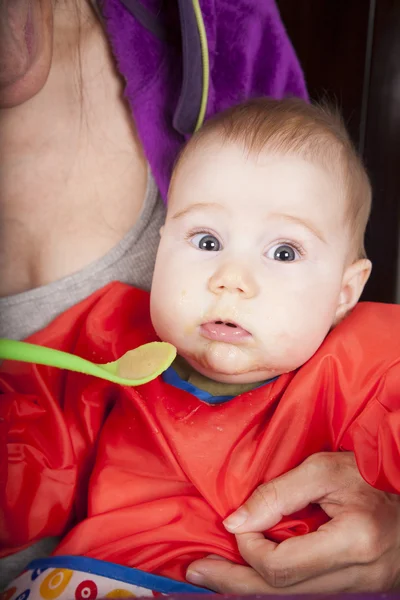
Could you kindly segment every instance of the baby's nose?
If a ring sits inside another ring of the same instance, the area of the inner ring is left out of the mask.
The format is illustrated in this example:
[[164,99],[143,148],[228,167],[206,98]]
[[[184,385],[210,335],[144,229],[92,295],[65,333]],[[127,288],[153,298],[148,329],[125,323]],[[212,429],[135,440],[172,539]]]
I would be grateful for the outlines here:
[[248,268],[241,264],[225,263],[210,277],[208,287],[211,292],[219,295],[225,292],[236,293],[245,298],[250,298],[254,296],[258,293],[258,286],[254,277]]

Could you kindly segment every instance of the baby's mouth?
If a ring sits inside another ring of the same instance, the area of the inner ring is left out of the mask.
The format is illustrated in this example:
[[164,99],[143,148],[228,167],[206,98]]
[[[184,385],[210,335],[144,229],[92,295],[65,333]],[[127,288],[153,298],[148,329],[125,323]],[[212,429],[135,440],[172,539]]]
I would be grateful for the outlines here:
[[204,323],[200,326],[201,334],[208,339],[228,343],[240,343],[248,340],[251,336],[250,332],[241,327],[240,325],[234,322],[228,321],[217,320]]

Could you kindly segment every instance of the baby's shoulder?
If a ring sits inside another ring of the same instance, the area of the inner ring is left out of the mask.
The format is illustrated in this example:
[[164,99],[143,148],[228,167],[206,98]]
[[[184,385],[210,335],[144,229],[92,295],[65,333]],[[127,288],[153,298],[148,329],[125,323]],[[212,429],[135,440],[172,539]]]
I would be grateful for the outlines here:
[[400,305],[367,302],[363,302],[358,304],[344,320],[331,331],[318,351],[319,357],[330,356],[340,362],[356,364],[365,369],[374,368],[382,372],[387,369],[395,362],[400,360]]

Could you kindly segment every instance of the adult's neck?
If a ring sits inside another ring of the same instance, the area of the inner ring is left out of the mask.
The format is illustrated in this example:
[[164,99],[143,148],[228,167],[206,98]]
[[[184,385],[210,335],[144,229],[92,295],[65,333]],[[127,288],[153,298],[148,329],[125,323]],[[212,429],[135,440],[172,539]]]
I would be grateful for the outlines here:
[[0,296],[13,294],[54,281],[79,270],[104,254],[118,242],[135,221],[140,211],[146,187],[146,163],[127,108],[122,98],[122,83],[117,73],[102,27],[91,6],[84,0],[59,0],[55,3],[53,17],[53,51],[50,72],[41,90],[28,100],[14,107],[0,110]]

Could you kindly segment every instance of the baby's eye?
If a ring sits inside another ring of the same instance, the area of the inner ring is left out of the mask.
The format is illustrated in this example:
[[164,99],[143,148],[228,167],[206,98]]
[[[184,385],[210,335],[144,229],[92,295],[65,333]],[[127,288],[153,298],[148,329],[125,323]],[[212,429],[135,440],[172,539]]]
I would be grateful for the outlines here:
[[301,258],[300,254],[295,248],[288,244],[280,244],[274,246],[267,251],[266,257],[273,260],[284,262],[292,262]]
[[217,252],[221,250],[222,246],[218,239],[214,235],[210,234],[199,233],[193,236],[190,241],[196,247],[201,250],[208,251]]

